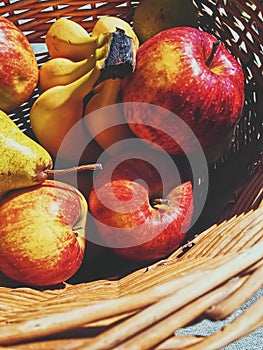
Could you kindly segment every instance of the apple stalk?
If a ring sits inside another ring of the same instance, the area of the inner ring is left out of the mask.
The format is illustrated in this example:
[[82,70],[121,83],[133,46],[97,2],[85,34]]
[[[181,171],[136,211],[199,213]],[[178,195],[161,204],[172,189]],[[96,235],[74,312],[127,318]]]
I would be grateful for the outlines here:
[[152,207],[155,209],[159,209],[163,207],[166,207],[170,205],[170,200],[167,198],[154,198],[151,202]]
[[212,50],[210,55],[206,62],[207,67],[210,67],[216,54],[218,50],[219,46],[222,43],[219,41],[215,41],[217,42],[213,42]]

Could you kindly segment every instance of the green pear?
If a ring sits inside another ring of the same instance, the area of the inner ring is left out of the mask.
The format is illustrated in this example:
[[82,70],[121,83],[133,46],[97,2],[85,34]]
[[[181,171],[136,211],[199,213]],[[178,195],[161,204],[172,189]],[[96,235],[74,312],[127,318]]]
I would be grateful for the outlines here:
[[7,114],[0,110],[0,123],[1,127],[0,132],[0,150],[1,154],[0,175],[0,196],[11,190],[21,188],[32,186],[43,182],[48,176],[46,170],[51,169],[53,165],[51,156],[44,148],[21,131],[17,125],[13,122]]
[[198,26],[197,13],[192,1],[193,0],[143,0],[135,9],[133,21],[133,28],[139,39],[141,44],[142,43],[159,32],[172,27],[185,26],[196,27]]

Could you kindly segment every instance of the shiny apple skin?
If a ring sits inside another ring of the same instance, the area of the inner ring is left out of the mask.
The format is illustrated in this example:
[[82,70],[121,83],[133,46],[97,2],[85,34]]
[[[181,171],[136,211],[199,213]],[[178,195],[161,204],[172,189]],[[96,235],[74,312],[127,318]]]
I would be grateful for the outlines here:
[[[192,185],[190,181],[186,182],[175,187],[162,197],[163,189],[163,184],[153,167],[149,166],[141,160],[130,159],[120,164],[113,173],[111,182],[104,179],[102,173],[92,189],[88,200],[90,213],[94,217],[97,228],[101,238],[105,245],[110,247],[116,254],[124,258],[135,261],[154,261],[168,256],[180,246],[185,238],[190,225],[193,212],[193,198]],[[160,204],[153,204],[154,198],[161,198],[165,201]],[[107,165],[103,170],[107,171]],[[135,180],[142,179],[142,182]]]
[[48,286],[58,284],[67,280],[77,271],[83,260],[85,245],[85,224],[87,212],[87,203],[77,190],[73,187],[53,180],[47,180],[42,184],[28,189],[16,190],[11,192],[2,199],[0,207],[0,269],[3,274],[12,279],[27,285],[40,286]]
[[0,16],[0,53],[1,51],[0,60],[0,109],[6,112],[8,112],[24,103],[32,94],[37,85],[38,81],[39,73],[37,61],[33,49],[25,35],[21,31],[19,28],[6,18]]
[[[187,143],[186,152],[194,152],[194,143],[183,133],[178,133],[176,124],[173,114],[179,116],[192,130],[203,148],[213,145],[235,125],[241,115],[244,103],[244,75],[242,67],[221,42],[209,67],[207,61],[213,49],[213,43],[218,42],[214,36],[201,30],[189,27],[178,27],[165,30],[157,34],[142,44],[137,51],[137,55],[135,71],[127,77],[122,87],[123,102],[138,102],[157,105],[173,113],[160,114],[159,110],[154,113],[143,113],[140,104],[134,104],[133,108],[129,105],[125,110],[125,115],[131,129],[138,137],[155,143],[171,154],[182,154],[181,145]],[[166,136],[161,130],[167,126],[171,136]],[[154,129],[151,125],[155,125]]]

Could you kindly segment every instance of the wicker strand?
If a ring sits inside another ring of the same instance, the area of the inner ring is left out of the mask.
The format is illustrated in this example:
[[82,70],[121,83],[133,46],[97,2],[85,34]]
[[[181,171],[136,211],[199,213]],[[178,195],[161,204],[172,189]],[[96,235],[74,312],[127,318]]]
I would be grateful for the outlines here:
[[263,283],[263,265],[257,270],[256,270],[246,282],[234,293],[226,299],[216,305],[211,309],[206,312],[206,316],[212,319],[217,320],[221,320],[226,318],[232,314],[239,306],[247,301],[249,297],[251,297],[262,287]]
[[[35,319],[28,320],[18,323],[0,327],[0,344],[6,344],[19,341],[22,341],[52,334],[70,329],[86,323],[124,313],[129,311],[138,309],[146,306],[172,293],[178,288],[182,288],[193,280],[193,275],[184,276],[178,281],[167,282],[168,286],[165,284],[151,289],[150,292],[147,290],[139,294],[130,295],[117,299],[111,300],[107,300],[103,302],[85,307],[78,307],[74,308],[70,311],[53,314]],[[194,274],[197,278],[202,276],[202,271],[198,274]]]
[[202,340],[203,337],[199,336],[193,336],[189,335],[185,336],[183,335],[179,335],[181,336],[173,336],[166,340],[160,344],[156,346],[155,350],[182,350],[186,348],[188,346],[196,343]]
[[221,349],[228,344],[235,341],[241,337],[247,335],[249,328],[249,332],[263,325],[263,296],[255,302],[247,309],[237,318],[222,329],[216,332],[210,336],[199,342],[195,345],[190,346],[185,348],[187,350],[201,350],[205,349],[208,350],[212,350]]
[[[258,240],[262,238],[262,222],[261,218],[263,214],[263,206],[254,211],[250,211],[247,213],[242,213],[241,215],[232,217],[229,221],[225,221],[219,225],[214,225],[205,231],[195,239],[193,240],[194,246],[186,253],[182,255],[180,259],[184,259],[194,257],[199,258],[202,256],[217,256],[227,252],[236,251],[253,246]],[[180,249],[172,255],[180,255],[184,252]],[[239,243],[242,237],[242,244]],[[246,235],[243,234],[246,230]],[[255,225],[256,221],[258,225]]]
[[237,288],[243,283],[240,279],[224,285],[214,290],[195,300],[169,316],[162,319],[149,328],[142,332],[115,348],[117,350],[125,350],[150,349],[174,334],[177,329],[186,325],[199,316],[208,308],[212,305],[219,302],[229,296]]
[[121,342],[141,331],[161,319],[202,295],[206,292],[211,290],[236,274],[262,258],[263,246],[263,241],[262,241],[249,250],[239,254],[213,270],[203,270],[202,284],[194,272],[188,276],[192,276],[192,283],[181,289],[171,295],[164,298],[132,317],[92,340],[92,343],[77,349],[80,350],[95,350],[99,348],[108,349],[115,347]]

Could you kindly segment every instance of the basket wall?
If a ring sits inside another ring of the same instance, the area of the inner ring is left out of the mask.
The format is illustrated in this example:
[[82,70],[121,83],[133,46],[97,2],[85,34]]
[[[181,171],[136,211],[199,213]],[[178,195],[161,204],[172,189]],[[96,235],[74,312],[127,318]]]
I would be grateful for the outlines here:
[[[205,225],[197,227],[201,234],[175,252],[171,257],[148,268],[131,267],[131,270],[120,271],[127,276],[121,279],[119,274],[114,281],[104,278],[103,273],[88,276],[93,282],[80,280],[78,275],[68,283],[54,289],[38,290],[21,286],[0,276],[0,344],[6,345],[6,349],[13,349],[12,344],[18,342],[16,349],[92,349],[91,339],[97,335],[103,337],[95,340],[113,339],[114,334],[110,333],[104,337],[104,331],[109,330],[121,320],[134,314],[134,308],[97,319],[88,316],[94,311],[83,307],[95,307],[103,301],[116,301],[120,308],[121,298],[130,294],[131,298],[127,300],[129,306],[133,294],[148,290],[151,296],[153,286],[181,278],[185,273],[191,275],[193,285],[200,277],[200,285],[208,283],[206,288],[189,301],[185,295],[181,302],[182,312],[175,310],[173,315],[187,323],[196,322],[196,317],[215,319],[227,317],[226,309],[230,300],[232,312],[249,298],[262,284],[262,248],[263,236],[262,221],[263,171],[262,162],[263,140],[263,80],[262,75],[263,47],[262,43],[263,31],[263,4],[261,0],[246,1],[242,0],[195,0],[196,11],[201,28],[213,34],[222,41],[241,63],[246,77],[246,99],[243,113],[236,128],[234,141],[230,151],[217,163],[210,167],[210,190],[206,207],[200,220],[205,219]],[[34,46],[39,66],[49,58],[44,42],[45,34],[52,23],[61,16],[74,19],[90,32],[97,18],[103,15],[112,15],[119,16],[132,24],[133,11],[140,1],[118,1],[110,0],[104,3],[98,0],[84,1],[27,0],[19,1],[0,1],[0,15],[6,17],[20,27]],[[262,324],[262,316],[260,312],[263,308],[262,302],[243,321],[220,334],[220,339],[226,344],[251,332]],[[24,132],[34,138],[29,121],[30,108],[38,95],[38,88],[29,100],[9,115]],[[202,344],[203,339],[196,337],[171,337],[163,348],[185,348],[190,344],[197,349],[209,348],[207,343]],[[245,256],[242,261],[232,265],[225,265],[228,259],[232,260],[247,249],[249,254],[253,247],[254,258]],[[215,287],[219,287],[217,299],[211,299],[210,303],[204,304],[204,299]],[[213,269],[218,267],[222,277],[216,286],[206,281],[213,281]],[[165,317],[165,325],[159,328],[165,335],[169,324]],[[218,343],[218,338],[208,345],[214,349]],[[206,271],[211,268],[210,275],[200,276]],[[82,308],[81,321],[76,315]],[[167,338],[160,336],[158,344]],[[48,323],[44,316],[52,316]],[[98,268],[105,269],[105,262]],[[148,334],[153,332],[150,324]],[[234,276],[234,285],[229,283]],[[197,314],[193,315],[193,310],[197,310]],[[201,339],[200,346],[196,345]]]

